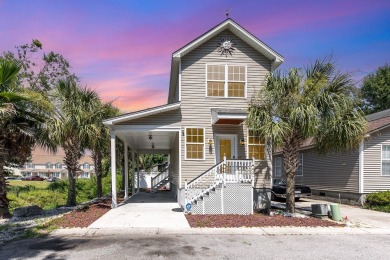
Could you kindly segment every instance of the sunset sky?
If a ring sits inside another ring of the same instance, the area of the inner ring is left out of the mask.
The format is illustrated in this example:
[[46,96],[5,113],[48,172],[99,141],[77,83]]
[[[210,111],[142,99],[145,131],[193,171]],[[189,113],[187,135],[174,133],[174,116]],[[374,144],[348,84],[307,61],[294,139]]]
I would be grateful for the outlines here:
[[231,18],[285,57],[285,63],[279,68],[301,67],[316,59],[332,54],[342,70],[354,72],[354,78],[358,80],[386,63],[390,63],[390,0],[312,1],[274,1],[209,1],[205,0],[189,1],[182,0],[174,1],[44,1],[0,0],[0,52],[9,50],[13,51],[15,46],[30,42],[35,38],[41,41],[45,50],[61,53],[70,61],[73,72],[80,77],[82,83],[98,91],[105,100],[116,99],[115,104],[125,112],[165,104],[167,99],[171,58],[173,52],[225,19],[225,10],[229,9]]

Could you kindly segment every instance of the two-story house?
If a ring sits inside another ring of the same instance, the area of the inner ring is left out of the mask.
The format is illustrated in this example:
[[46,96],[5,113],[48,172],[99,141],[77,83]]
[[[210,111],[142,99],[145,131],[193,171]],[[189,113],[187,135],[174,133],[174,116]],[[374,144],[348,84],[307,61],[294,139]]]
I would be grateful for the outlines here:
[[[49,178],[54,177],[62,179],[67,179],[68,173],[65,164],[63,163],[64,159],[65,153],[62,148],[58,148],[57,152],[55,154],[40,148],[36,147],[32,152],[31,160],[29,162],[25,163],[21,172],[24,177],[35,176],[39,176],[43,178]],[[91,157],[85,154],[80,160],[79,165],[78,178],[90,178],[94,173],[94,165],[93,161]]]
[[[125,155],[130,147],[134,158],[134,153],[160,153],[169,154],[170,171],[168,175],[160,177],[157,181],[169,181],[171,189],[182,207],[195,214],[251,214],[254,208],[264,207],[269,201],[269,191],[271,183],[271,164],[265,152],[267,144],[246,126],[247,109],[252,97],[259,88],[267,75],[284,61],[283,57],[231,19],[227,19],[176,51],[172,55],[168,100],[168,104],[126,114],[105,120],[104,124],[111,128],[111,146],[115,148],[115,136],[125,142]],[[113,178],[113,207],[116,207],[116,199],[115,178]],[[112,149],[111,162],[115,162],[115,149]],[[115,174],[115,164],[112,164],[112,170]]]

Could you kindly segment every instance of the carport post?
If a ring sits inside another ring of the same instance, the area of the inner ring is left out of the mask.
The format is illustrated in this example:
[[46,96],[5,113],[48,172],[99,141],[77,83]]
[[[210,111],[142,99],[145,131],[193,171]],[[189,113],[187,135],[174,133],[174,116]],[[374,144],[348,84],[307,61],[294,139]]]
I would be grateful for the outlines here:
[[132,197],[135,193],[135,153],[132,149],[131,153],[132,155]]
[[111,166],[112,184],[112,202],[111,207],[113,208],[117,208],[117,199],[116,180],[116,148],[115,131],[111,131],[110,135],[111,141]]
[[137,154],[137,159],[136,157],[137,163],[137,193],[140,192],[140,179],[139,164],[139,154]]
[[124,189],[125,193],[125,198],[123,199],[127,200],[128,198],[128,187],[129,185],[128,180],[129,182],[128,175],[128,147],[127,143],[124,143],[124,163],[125,179],[125,185]]

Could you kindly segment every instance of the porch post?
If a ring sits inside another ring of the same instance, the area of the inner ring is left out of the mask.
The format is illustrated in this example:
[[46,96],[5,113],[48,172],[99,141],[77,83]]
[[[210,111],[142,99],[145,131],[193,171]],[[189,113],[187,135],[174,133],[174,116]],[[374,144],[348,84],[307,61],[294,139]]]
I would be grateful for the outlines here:
[[129,182],[128,176],[129,172],[128,171],[128,147],[127,143],[124,143],[124,163],[125,179],[125,190],[124,188],[125,194],[125,198],[123,199],[127,200],[129,196],[128,195],[128,180]]
[[139,154],[137,154],[137,159],[136,157],[137,165],[137,193],[140,192],[140,179],[139,164]]
[[132,153],[132,197],[135,193],[135,185],[134,187],[135,183],[135,153],[132,149],[131,155]]
[[112,208],[116,208],[117,206],[117,199],[116,180],[116,148],[115,131],[111,131],[110,135],[111,141],[111,166],[112,184],[112,202],[111,206]]

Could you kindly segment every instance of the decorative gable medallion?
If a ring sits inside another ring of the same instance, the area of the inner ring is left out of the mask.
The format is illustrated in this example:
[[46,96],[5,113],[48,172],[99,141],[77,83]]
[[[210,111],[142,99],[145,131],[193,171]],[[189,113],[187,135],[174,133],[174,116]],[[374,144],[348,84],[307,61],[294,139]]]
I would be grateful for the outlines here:
[[220,52],[221,57],[223,54],[226,58],[229,54],[231,57],[233,53],[236,48],[235,49],[234,44],[231,39],[225,38],[221,38],[219,42],[218,43],[218,47],[217,51]]

